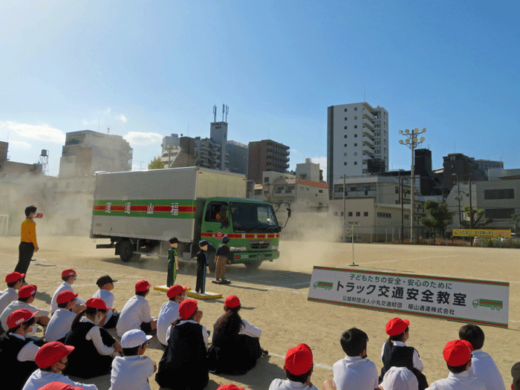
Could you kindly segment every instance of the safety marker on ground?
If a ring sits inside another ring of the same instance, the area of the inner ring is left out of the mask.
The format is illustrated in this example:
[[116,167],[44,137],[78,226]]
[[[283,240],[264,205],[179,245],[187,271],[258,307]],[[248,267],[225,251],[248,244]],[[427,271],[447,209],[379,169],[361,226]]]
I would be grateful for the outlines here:
[[189,291],[187,291],[186,294],[189,297],[197,299],[206,300],[217,299],[222,298],[222,294],[220,293],[216,293],[207,291],[203,294],[195,292]]
[[[169,289],[170,288],[165,285],[160,285],[162,286],[156,286],[155,285],[154,290],[163,292],[167,292]],[[192,289],[188,287],[186,291],[190,291]]]

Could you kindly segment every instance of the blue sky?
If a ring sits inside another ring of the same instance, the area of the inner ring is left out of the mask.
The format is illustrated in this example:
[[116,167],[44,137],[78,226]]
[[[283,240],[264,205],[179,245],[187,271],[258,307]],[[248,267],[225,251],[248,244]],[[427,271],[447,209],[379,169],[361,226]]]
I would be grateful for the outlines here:
[[308,156],[325,164],[327,106],[364,101],[385,107],[389,111],[391,168],[409,168],[409,149],[399,145],[398,129],[427,127],[425,146],[432,150],[434,167],[442,166],[442,156],[455,151],[478,158],[503,159],[506,168],[520,168],[519,142],[520,72],[520,4],[515,1],[486,2],[477,0],[437,1],[289,1],[47,1],[17,2],[1,0],[0,5],[0,140],[9,140],[11,161],[36,162],[42,148],[50,151],[50,174],[57,175],[65,132],[97,128],[127,137],[134,149],[134,167],[144,166],[160,152],[161,137],[172,133],[208,137],[213,105],[229,104],[229,138],[243,143],[269,138],[291,146],[291,168]]

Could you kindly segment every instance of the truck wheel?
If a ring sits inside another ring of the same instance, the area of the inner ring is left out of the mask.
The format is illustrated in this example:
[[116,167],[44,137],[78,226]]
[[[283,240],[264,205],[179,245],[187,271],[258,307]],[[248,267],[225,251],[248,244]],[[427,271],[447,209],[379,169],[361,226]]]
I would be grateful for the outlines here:
[[244,263],[245,267],[249,269],[258,269],[262,263],[264,261],[260,260],[256,260],[258,261],[252,261]]
[[130,241],[124,241],[119,244],[120,245],[119,249],[120,257],[123,262],[136,261],[140,259],[141,255],[139,254],[134,253],[134,248]]

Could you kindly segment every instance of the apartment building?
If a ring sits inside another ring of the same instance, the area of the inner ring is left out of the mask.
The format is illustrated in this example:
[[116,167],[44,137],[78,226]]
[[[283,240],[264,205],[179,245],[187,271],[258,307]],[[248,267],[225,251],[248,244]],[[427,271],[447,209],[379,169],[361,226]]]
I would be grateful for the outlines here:
[[[328,106],[327,131],[327,157],[328,161],[327,170],[327,182],[331,183],[344,175],[348,177],[355,177],[366,176],[369,172],[369,160],[381,161],[384,166],[384,170],[388,171],[389,153],[389,115],[387,110],[378,106],[374,108],[367,102]],[[370,166],[378,166],[372,162]]]
[[272,140],[261,140],[263,141],[249,142],[249,156],[248,179],[253,180],[258,184],[262,184],[263,172],[270,171],[285,173],[289,167],[289,146],[287,146]]

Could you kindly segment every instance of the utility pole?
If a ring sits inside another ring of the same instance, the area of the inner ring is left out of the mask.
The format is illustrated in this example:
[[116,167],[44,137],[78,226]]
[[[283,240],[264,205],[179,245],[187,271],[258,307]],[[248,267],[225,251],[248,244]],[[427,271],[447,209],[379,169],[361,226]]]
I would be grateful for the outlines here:
[[403,180],[400,175],[400,171],[399,173],[399,190],[400,194],[399,195],[400,199],[401,211],[401,243],[403,242],[404,236],[403,237],[404,231],[404,211],[403,192]]
[[343,178],[343,240],[346,241],[346,176],[344,173]]
[[472,202],[472,194],[471,177],[469,177],[469,202],[470,220],[470,229],[473,229],[473,221]]
[[460,182],[458,174],[457,176],[458,196],[457,195],[458,202],[458,214],[459,226],[459,230],[461,227],[461,204],[460,187]]

